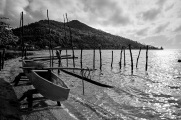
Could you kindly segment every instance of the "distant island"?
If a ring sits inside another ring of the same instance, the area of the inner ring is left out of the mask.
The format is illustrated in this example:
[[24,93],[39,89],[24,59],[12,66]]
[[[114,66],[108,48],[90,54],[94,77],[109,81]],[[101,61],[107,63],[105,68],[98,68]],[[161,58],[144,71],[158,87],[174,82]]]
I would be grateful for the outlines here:
[[[134,49],[139,49],[140,47],[145,50],[147,45],[139,43],[139,42],[131,40],[130,39],[119,36],[113,35],[109,33],[93,28],[77,20],[73,20],[67,23],[60,22],[52,20],[50,20],[48,25],[48,20],[40,20],[40,21],[26,25],[23,28],[23,40],[25,44],[31,48],[36,49],[46,49],[49,45],[50,41],[53,48],[58,46],[62,48],[69,48],[73,47],[78,49],[82,48],[83,49],[97,49],[100,47],[103,49],[120,49],[123,47],[128,48],[128,45],[131,44],[133,50]],[[21,45],[21,28],[14,28],[16,29],[12,29],[12,34],[16,39],[14,43],[13,41],[13,45]],[[149,45],[149,49],[161,49],[156,47]],[[17,37],[19,38],[17,41]]]

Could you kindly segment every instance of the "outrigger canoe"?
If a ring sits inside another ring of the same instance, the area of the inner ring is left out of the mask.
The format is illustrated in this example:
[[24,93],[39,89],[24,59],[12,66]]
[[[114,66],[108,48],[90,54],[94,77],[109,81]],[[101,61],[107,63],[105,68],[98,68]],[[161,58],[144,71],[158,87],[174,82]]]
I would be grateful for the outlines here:
[[[39,64],[33,61],[29,60],[22,60],[22,66],[27,68],[23,69],[23,70],[25,74],[31,82],[32,84],[38,92],[46,98],[55,101],[63,101],[68,99],[68,97],[70,90],[64,82],[54,73],[50,70],[41,70],[42,68],[40,67],[43,67]],[[35,65],[30,67],[29,65]],[[33,67],[35,67],[36,68],[31,68]],[[38,64],[39,66],[36,65]],[[35,70],[38,69],[40,70]],[[29,66],[30,68],[28,68]]]
[[67,100],[70,90],[64,82],[55,74],[51,71],[49,70],[32,70],[31,73],[31,81],[36,90],[45,97],[51,100],[56,101],[62,101]]

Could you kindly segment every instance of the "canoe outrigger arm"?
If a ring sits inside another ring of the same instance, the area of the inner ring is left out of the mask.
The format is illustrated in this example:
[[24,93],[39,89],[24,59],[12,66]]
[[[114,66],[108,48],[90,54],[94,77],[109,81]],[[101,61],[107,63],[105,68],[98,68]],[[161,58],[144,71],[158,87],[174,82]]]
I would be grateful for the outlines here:
[[82,76],[76,74],[65,70],[63,69],[61,69],[61,71],[68,74],[81,79],[96,85],[99,86],[109,88],[113,88],[113,86],[108,85],[95,81]]
[[[64,69],[77,70],[83,70],[92,71],[97,69],[93,69],[79,68],[72,68],[64,67],[66,68],[62,67],[46,67],[44,68],[40,68],[42,69],[46,69],[44,70],[49,69],[59,69],[60,70]],[[36,67],[21,67],[19,68],[26,69],[36,69]]]

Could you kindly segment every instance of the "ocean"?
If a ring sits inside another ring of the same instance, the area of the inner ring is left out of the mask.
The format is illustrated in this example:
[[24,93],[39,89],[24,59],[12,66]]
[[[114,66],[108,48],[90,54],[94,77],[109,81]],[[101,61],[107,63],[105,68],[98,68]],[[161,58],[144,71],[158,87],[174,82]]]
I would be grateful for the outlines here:
[[[168,49],[164,50],[148,50],[148,69],[149,70],[145,71],[146,58],[146,50],[142,50],[140,56],[138,63],[138,67],[136,69],[136,62],[139,50],[132,50],[133,60],[133,75],[131,72],[131,64],[130,51],[128,50],[125,51],[126,55],[125,59],[127,64],[124,67],[124,56],[122,56],[122,62],[121,69],[119,65],[121,50],[113,50],[113,64],[111,68],[112,50],[102,50],[102,70],[100,70],[100,61],[99,50],[96,50],[95,59],[95,65],[96,71],[84,72],[84,76],[96,81],[113,86],[113,88],[105,88],[98,86],[92,84],[84,81],[84,96],[83,93],[82,80],[79,79],[66,74],[61,71],[59,75],[71,89],[70,95],[68,100],[63,103],[64,106],[67,110],[75,119],[82,120],[104,120],[108,119],[113,120],[168,120],[177,120],[181,119],[181,63],[178,62],[178,59],[181,59],[181,50],[177,49]],[[93,69],[93,50],[83,50],[83,68]],[[75,56],[79,58],[75,60],[76,67],[80,67],[80,50],[75,50]],[[68,67],[73,67],[73,60],[69,58],[68,63]],[[62,65],[67,68],[66,60],[62,60]],[[74,70],[68,70],[77,74],[81,74],[80,71]],[[41,54],[48,55],[48,51],[43,51],[39,53]],[[54,64],[55,68],[59,65],[57,59]],[[72,51],[68,49],[68,54],[72,55]],[[65,50],[63,50],[61,54],[65,55]],[[53,71],[57,73],[57,69]],[[47,66],[49,63],[47,61]]]

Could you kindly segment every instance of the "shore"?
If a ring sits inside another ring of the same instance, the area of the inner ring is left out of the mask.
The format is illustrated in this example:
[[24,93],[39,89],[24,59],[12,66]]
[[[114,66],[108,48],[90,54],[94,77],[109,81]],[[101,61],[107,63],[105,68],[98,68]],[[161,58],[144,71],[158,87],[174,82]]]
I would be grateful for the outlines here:
[[[60,72],[59,76],[68,86],[71,90],[67,101],[61,102],[61,106],[57,106],[57,102],[49,100],[42,100],[34,101],[33,104],[33,110],[28,110],[27,102],[28,101],[24,100],[20,102],[18,100],[23,94],[25,92],[30,89],[33,89],[33,86],[21,81],[18,86],[13,86],[12,82],[18,74],[22,72],[21,66],[20,57],[19,58],[13,59],[12,59],[5,61],[5,65],[4,69],[0,72],[0,76],[1,81],[0,88],[0,98],[2,98],[0,102],[1,106],[0,107],[0,119],[7,120],[5,119],[18,120],[73,120],[102,120],[107,119],[116,118],[116,116],[106,109],[108,108],[103,106],[104,99],[109,99],[104,91],[103,87],[99,87],[87,82],[84,82],[85,90],[85,95],[82,94],[82,80],[71,76],[66,74],[62,72]],[[43,54],[45,55],[48,53],[45,51],[37,51],[34,56],[38,56]],[[42,95],[38,94],[34,97],[42,97],[40,96]],[[44,62],[47,66],[49,62],[48,60],[46,64],[45,60]],[[57,73],[57,71],[53,72]],[[98,74],[100,73],[95,73]],[[105,97],[107,98],[102,98]]]
[[75,120],[76,118],[71,116],[71,115],[66,108],[65,109],[63,103],[62,106],[57,106],[55,102],[49,100],[43,101],[36,101],[38,102],[34,103],[33,110],[28,110],[27,107],[27,103],[25,100],[20,102],[18,100],[23,94],[25,92],[29,89],[31,89],[34,87],[31,85],[27,85],[23,83],[17,86],[13,86],[12,82],[18,74],[22,72],[21,68],[18,68],[21,66],[21,62],[19,62],[20,58],[15,58],[17,59],[12,59],[5,61],[5,66],[3,70],[1,71],[0,72],[0,119],[3,120],[10,120],[8,119],[15,120],[35,120],[39,119],[46,120],[52,119],[50,120]]

